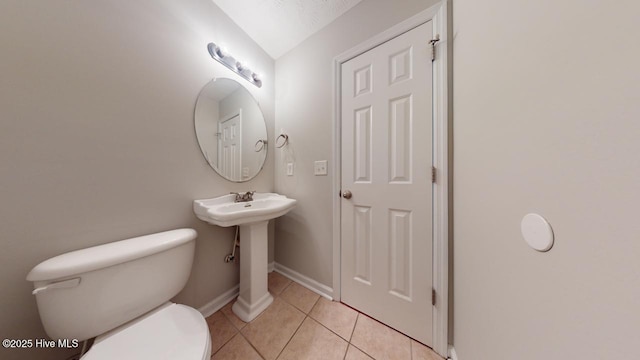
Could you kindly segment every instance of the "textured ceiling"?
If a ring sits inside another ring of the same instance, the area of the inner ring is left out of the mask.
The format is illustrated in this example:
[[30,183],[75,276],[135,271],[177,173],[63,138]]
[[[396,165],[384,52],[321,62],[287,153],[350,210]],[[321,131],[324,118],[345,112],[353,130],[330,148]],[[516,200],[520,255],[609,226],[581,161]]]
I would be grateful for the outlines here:
[[[251,37],[272,57],[276,59],[331,22],[361,1],[362,0],[213,0],[223,11]],[[231,51],[232,46],[228,44]]]

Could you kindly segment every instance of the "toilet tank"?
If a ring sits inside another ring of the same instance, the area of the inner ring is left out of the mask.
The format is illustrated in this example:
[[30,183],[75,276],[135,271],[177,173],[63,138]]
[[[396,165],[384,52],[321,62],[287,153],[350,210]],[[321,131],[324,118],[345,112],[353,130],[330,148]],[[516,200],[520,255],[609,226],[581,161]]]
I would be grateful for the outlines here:
[[75,251],[57,256],[35,266],[28,275],[26,280],[34,282],[34,291],[40,316],[46,332],[52,339],[76,339],[80,341],[94,337],[117,327],[165,303],[181,291],[189,277],[194,256],[196,231],[192,229],[178,229],[119,241]]

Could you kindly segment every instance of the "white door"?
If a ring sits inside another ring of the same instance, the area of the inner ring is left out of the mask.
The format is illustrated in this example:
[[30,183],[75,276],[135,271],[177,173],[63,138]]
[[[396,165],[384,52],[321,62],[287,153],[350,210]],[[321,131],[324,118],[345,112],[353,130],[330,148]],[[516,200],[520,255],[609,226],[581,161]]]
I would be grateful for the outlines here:
[[231,180],[241,180],[241,112],[223,118],[219,123],[219,128],[220,138],[218,152],[218,166],[223,176]]
[[[341,301],[427,345],[432,345],[432,183],[431,178],[432,156],[432,70],[431,55],[432,23],[428,22],[344,63],[341,68],[342,78],[341,99],[342,136],[341,265]],[[350,191],[352,198],[346,199],[345,191]]]

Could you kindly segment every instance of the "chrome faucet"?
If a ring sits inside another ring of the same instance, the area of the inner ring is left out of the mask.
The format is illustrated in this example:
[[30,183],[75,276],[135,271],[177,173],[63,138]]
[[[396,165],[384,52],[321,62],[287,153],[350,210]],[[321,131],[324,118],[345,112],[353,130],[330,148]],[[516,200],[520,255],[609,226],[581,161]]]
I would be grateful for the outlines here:
[[253,201],[253,196],[255,193],[255,191],[249,191],[243,194],[235,192],[232,192],[230,193],[235,195],[235,202],[246,202]]

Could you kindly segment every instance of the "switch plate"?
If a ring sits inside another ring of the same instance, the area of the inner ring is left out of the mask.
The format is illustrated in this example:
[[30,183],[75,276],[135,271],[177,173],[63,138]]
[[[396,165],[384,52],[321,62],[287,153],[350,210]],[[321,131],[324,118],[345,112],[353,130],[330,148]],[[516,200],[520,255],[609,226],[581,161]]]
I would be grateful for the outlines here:
[[319,161],[315,161],[314,166],[314,175],[317,176],[326,176],[328,172],[327,167],[327,160],[321,160]]
[[294,164],[291,162],[286,164],[286,172],[287,176],[293,176],[294,172]]

